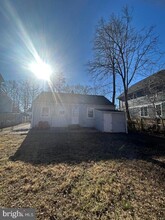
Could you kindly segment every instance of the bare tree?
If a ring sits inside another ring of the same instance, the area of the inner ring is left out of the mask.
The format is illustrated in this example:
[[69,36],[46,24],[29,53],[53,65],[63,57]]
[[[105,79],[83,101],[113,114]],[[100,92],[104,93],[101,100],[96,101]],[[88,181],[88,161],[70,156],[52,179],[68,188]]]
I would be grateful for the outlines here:
[[66,79],[64,75],[62,74],[64,73],[57,73],[53,75],[52,74],[50,81],[49,90],[53,90],[55,92],[64,92],[64,88],[66,87]]
[[96,84],[98,84],[98,88],[100,87],[104,88],[111,87],[112,84],[112,90],[109,91],[112,93],[112,103],[115,104],[116,92],[116,72],[115,65],[116,67],[115,52],[115,45],[113,41],[109,36],[107,29],[107,27],[111,26],[114,24],[109,22],[108,26],[103,19],[101,19],[97,27],[94,40],[94,45],[93,49],[94,53],[94,59],[88,63],[89,72],[92,74],[92,78],[93,78]]
[[30,80],[30,95],[31,105],[33,101],[36,97],[38,96],[36,95],[39,95],[42,90],[38,81]]
[[31,107],[30,92],[30,85],[29,80],[24,80],[20,82],[20,94],[21,102],[21,106],[23,110],[23,112],[27,112],[27,110]]
[[[128,103],[128,88],[134,78],[136,74],[141,73],[145,71],[150,71],[150,67],[157,62],[160,57],[158,57],[160,51],[158,49],[158,38],[154,32],[154,27],[144,28],[142,30],[138,30],[132,26],[132,16],[128,9],[128,7],[124,7],[121,16],[111,15],[109,22],[101,21],[99,30],[104,33],[99,35],[101,39],[97,42],[100,43],[100,50],[93,50],[96,51],[96,57],[93,64],[94,65],[93,69],[103,69],[100,72],[101,76],[107,75],[108,71],[119,75],[122,81],[122,86],[124,91],[126,112],[128,121],[131,120]],[[96,62],[99,59],[99,64],[97,67]],[[98,66],[102,64],[103,59],[103,63],[102,67]]]
[[3,84],[3,92],[5,93],[12,99],[13,103],[13,112],[18,112],[22,111],[25,112],[32,107],[32,102],[36,96],[40,93],[41,89],[39,83],[38,83],[33,80],[27,79],[23,79],[25,80],[17,81],[13,80],[5,81]]
[[19,82],[20,86],[19,92],[20,92],[21,109],[25,112],[26,112],[32,107],[32,103],[33,101],[36,97],[41,91],[41,89],[39,83],[33,79],[34,80],[30,79],[26,79],[24,80]]
[[93,94],[93,88],[91,86],[87,85],[75,84],[77,85],[66,85],[65,89],[64,87],[64,92],[68,93],[81,94],[88,95],[86,94],[90,95],[88,94]]

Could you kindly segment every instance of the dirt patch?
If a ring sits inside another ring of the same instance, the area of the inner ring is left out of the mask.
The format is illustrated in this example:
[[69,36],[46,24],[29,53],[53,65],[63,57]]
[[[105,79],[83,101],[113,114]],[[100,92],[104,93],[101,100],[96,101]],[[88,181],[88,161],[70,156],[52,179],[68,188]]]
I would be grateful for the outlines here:
[[87,133],[85,132],[61,132],[35,131],[31,130],[28,135],[12,134],[6,134],[0,135],[0,176],[1,180],[0,185],[0,206],[7,207],[31,207],[36,209],[37,219],[75,220],[78,219],[82,220],[95,219],[103,220],[116,219],[163,220],[165,216],[165,187],[164,183],[165,173],[164,164],[165,152],[163,139],[155,139],[151,141],[151,138],[146,137],[136,134],[107,134],[96,132]]

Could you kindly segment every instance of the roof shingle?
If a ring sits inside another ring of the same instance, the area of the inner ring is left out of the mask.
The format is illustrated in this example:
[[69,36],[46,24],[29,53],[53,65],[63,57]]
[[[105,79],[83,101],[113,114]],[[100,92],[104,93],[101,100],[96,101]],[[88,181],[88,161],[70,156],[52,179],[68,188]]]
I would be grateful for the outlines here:
[[[141,90],[145,88],[148,83],[152,81],[153,82],[155,81],[156,83],[156,79],[157,79],[161,80],[165,82],[165,70],[162,70],[158,72],[138,82],[131,86],[130,87],[128,90],[128,95]],[[124,97],[124,93],[123,93],[119,95],[118,98],[120,100],[122,100]]]
[[84,104],[101,105],[113,105],[106,97],[97,95],[84,95],[80,94],[64,93],[60,93],[46,92],[42,92],[41,94],[37,96],[37,98],[33,101],[36,102],[52,102],[59,103],[76,104]]

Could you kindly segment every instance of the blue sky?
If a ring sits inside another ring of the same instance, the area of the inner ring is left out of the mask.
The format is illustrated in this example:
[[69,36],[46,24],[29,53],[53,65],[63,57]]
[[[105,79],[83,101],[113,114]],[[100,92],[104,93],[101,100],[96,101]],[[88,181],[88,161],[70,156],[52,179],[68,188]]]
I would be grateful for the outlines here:
[[89,78],[86,66],[87,61],[92,57],[92,41],[97,23],[101,17],[107,19],[113,13],[120,13],[123,6],[127,4],[129,6],[133,8],[134,25],[139,28],[146,26],[156,25],[156,32],[160,37],[161,47],[165,50],[165,0],[142,0],[136,1],[132,0],[128,1],[122,0],[8,0],[0,0],[0,72],[3,76],[5,80],[12,79],[21,79],[34,76],[27,68],[28,64],[34,60],[33,51],[37,52],[41,57],[52,65],[55,74],[61,72],[65,75],[67,82],[72,84],[76,83],[85,84],[89,84]]

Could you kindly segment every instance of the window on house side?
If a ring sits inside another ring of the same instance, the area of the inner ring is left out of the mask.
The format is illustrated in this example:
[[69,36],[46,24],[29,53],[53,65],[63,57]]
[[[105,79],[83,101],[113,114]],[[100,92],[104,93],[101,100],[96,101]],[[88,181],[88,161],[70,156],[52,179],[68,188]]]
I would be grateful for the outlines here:
[[65,111],[61,109],[60,111],[59,109],[59,114],[61,115],[65,115]]
[[47,107],[43,107],[42,110],[41,116],[46,117],[50,116],[49,115],[49,108]]
[[92,108],[88,108],[88,115],[87,113],[88,117],[89,118],[93,118],[94,116],[94,109]]
[[148,107],[141,107],[141,116],[143,117],[144,116],[148,116]]
[[155,106],[156,110],[156,114],[157,116],[161,116],[162,114],[161,104],[159,104]]

